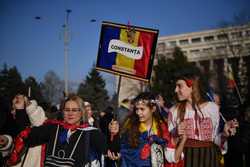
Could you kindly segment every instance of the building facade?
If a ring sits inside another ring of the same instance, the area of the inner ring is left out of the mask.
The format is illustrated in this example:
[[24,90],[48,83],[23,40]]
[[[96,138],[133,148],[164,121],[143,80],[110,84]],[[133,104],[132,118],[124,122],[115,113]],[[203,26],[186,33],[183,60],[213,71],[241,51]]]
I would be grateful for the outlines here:
[[[248,96],[250,94],[245,91],[249,90],[249,78],[245,76],[250,76],[250,68],[249,70],[250,62],[250,24],[245,25],[223,28],[204,31],[181,34],[177,35],[165,36],[159,37],[158,40],[154,64],[156,64],[159,57],[173,58],[173,51],[175,47],[179,47],[187,57],[189,62],[193,62],[205,72],[214,71],[213,79],[211,84],[218,89],[220,89],[220,84],[224,84],[217,81],[228,69],[228,64],[232,66],[233,72],[236,80],[242,90],[238,91],[243,92]],[[120,91],[120,95],[119,99],[121,100],[124,98],[129,97],[132,92],[133,95],[140,91],[144,90],[146,86],[141,83],[137,81],[133,81],[129,79],[125,79],[121,84],[122,90]],[[130,81],[133,85],[135,86],[131,86]]]

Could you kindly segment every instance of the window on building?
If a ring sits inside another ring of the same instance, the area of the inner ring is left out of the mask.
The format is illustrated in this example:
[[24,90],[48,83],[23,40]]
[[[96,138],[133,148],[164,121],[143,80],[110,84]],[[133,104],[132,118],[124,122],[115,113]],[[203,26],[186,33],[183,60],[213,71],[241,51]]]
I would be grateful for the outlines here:
[[214,36],[205,36],[204,39],[205,43],[206,42],[214,41]]
[[197,53],[201,51],[198,49],[194,49],[189,51],[191,52],[189,53]]
[[250,50],[250,43],[246,43],[245,46],[246,48]]
[[184,55],[187,55],[187,51],[182,51]]
[[203,51],[206,52],[210,52],[214,49],[212,48],[203,48]]
[[250,30],[246,30],[245,35],[246,37],[250,37]]
[[159,52],[163,52],[165,49],[165,43],[160,43],[157,45],[157,49]]
[[231,48],[237,50],[238,50],[242,49],[242,45],[238,44],[233,44],[235,45],[230,45]]
[[242,32],[232,32],[231,34],[232,38],[238,38],[242,37]]
[[176,41],[169,41],[168,43],[170,44],[168,45],[174,47],[177,46]]
[[192,38],[191,41],[193,43],[197,43],[201,42],[201,38],[200,37],[198,38]]
[[216,49],[217,50],[219,51],[226,50],[226,46],[217,46]]
[[228,39],[228,34],[224,33],[225,34],[220,34],[217,36],[218,40],[223,40]]
[[166,59],[167,58],[169,58],[173,57],[173,53],[171,52],[169,52],[165,54]]
[[164,54],[156,54],[156,59],[160,59],[160,58],[164,57]]
[[185,40],[181,40],[179,41],[180,45],[185,45],[189,44],[189,43],[188,39],[183,39]]

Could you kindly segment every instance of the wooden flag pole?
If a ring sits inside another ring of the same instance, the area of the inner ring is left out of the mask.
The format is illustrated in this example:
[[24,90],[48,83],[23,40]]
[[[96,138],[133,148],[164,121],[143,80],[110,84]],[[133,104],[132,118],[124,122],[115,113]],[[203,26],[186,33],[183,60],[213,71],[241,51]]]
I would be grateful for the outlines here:
[[31,96],[31,87],[29,85],[28,90],[28,98],[32,97]]
[[[120,90],[122,77],[120,74],[119,76],[117,90],[117,106],[116,106],[118,110],[119,104],[119,100]],[[118,112],[114,113],[115,120],[117,117],[117,113]]]
[[119,76],[118,85],[117,89],[117,93],[118,101],[119,103],[119,99],[120,89],[122,76],[120,74]]
[[[117,106],[115,107],[117,107],[114,113],[114,115],[112,121],[116,120],[117,121],[118,110],[119,102],[120,87],[121,83],[122,76],[120,74],[119,77],[117,91]],[[116,134],[112,134],[111,132],[110,137],[110,141],[113,141],[114,137]],[[112,125],[112,122],[111,123]]]

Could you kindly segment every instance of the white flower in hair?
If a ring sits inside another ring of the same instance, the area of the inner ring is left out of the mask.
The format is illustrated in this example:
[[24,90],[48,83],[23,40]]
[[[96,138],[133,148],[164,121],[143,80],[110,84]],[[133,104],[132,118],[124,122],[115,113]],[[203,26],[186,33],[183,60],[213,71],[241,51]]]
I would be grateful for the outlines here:
[[140,104],[147,104],[147,103],[156,105],[159,104],[159,101],[154,99],[147,100],[145,99],[141,99],[139,100],[135,103]]

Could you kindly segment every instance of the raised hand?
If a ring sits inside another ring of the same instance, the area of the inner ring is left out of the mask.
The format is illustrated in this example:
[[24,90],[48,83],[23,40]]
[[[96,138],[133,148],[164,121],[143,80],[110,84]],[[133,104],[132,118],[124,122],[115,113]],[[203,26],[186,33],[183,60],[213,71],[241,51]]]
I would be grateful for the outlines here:
[[119,130],[119,125],[118,121],[112,119],[112,120],[109,124],[108,126],[110,133],[115,135],[118,134]]
[[12,106],[14,110],[17,109],[24,109],[25,107],[25,99],[24,95],[19,94],[17,95],[16,95],[12,101]]
[[227,121],[224,126],[224,131],[223,129],[224,134],[226,137],[233,136],[235,135],[237,130],[235,129],[240,126],[239,125],[239,124],[237,120],[236,119],[232,119],[234,120]]
[[23,109],[29,105],[30,103],[27,97],[21,94],[17,94],[13,99],[12,102],[12,106],[14,110],[17,109]]
[[120,158],[120,153],[115,153],[109,150],[107,152],[107,157],[109,157],[109,159],[114,160],[119,160]]

